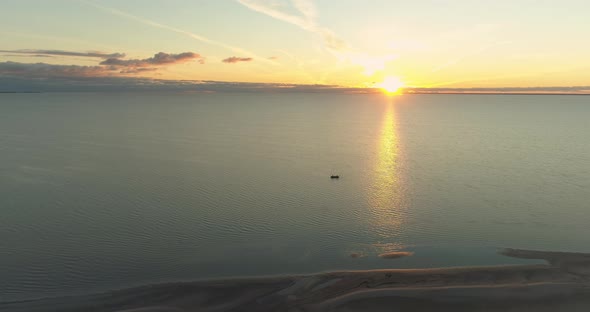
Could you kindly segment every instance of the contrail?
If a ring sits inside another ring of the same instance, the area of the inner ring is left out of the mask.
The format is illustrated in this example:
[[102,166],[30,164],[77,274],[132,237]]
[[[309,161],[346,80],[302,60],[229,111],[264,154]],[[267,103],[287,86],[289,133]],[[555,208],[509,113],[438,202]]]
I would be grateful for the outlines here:
[[191,32],[156,22],[112,8],[96,4],[96,3],[84,0],[80,0],[80,1],[97,8],[115,15],[119,16],[145,24],[154,27],[164,29],[187,36],[193,39],[213,45],[219,46],[234,52],[239,53],[273,65],[278,65],[278,63],[250,52],[241,48],[232,46]]
[[306,31],[314,33],[322,37],[327,48],[338,51],[348,49],[347,43],[343,40],[335,35],[334,32],[327,28],[318,26],[315,21],[317,14],[315,7],[311,1],[305,0],[293,0],[293,4],[301,15],[295,15],[283,12],[269,4],[253,0],[237,0],[237,2],[251,10],[267,15],[275,19],[292,24]]
[[316,21],[318,12],[312,0],[292,0],[291,2],[299,14],[288,13],[273,5],[273,1],[247,0],[237,0],[237,2],[251,10],[269,16],[273,18],[296,26],[303,30],[313,33],[319,36],[323,39],[326,50],[341,61],[346,61],[363,67],[365,76],[370,76],[379,71],[383,71],[387,63],[397,57],[391,54],[376,56],[353,50],[346,41],[336,35],[336,33],[330,29],[319,25]]

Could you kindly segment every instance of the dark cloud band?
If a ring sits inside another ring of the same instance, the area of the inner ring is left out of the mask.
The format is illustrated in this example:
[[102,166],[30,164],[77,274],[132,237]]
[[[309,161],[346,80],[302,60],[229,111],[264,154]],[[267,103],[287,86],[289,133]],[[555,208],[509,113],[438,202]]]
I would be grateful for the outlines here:
[[178,54],[171,54],[160,52],[150,58],[142,59],[132,59],[126,60],[118,58],[109,58],[101,62],[100,65],[105,65],[127,67],[145,67],[161,65],[170,65],[178,63],[189,62],[187,61],[195,60],[201,64],[205,63],[204,62],[204,57],[196,53],[190,52],[186,52]]
[[[156,71],[163,66],[168,66],[195,60],[203,65],[205,59],[199,54],[192,52],[187,52],[176,54],[171,54],[160,52],[150,58],[142,59],[131,59],[127,60],[115,57],[107,58],[95,66],[50,64],[41,62],[37,63],[4,62],[0,63],[0,76],[30,78],[57,78],[97,77],[114,76],[124,76]],[[125,55],[124,54],[95,54],[103,57]],[[36,51],[48,51],[46,50],[33,50]],[[73,52],[67,55],[72,55]]]
[[253,58],[247,57],[237,57],[233,56],[222,60],[222,62],[227,63],[233,63],[244,62],[248,62],[253,61]]
[[20,50],[0,50],[0,53],[5,53],[18,54],[29,55],[37,57],[42,56],[68,56],[83,57],[106,58],[121,58],[125,57],[125,53],[114,53],[92,52],[80,52],[57,50],[52,50],[30,49],[24,49]]

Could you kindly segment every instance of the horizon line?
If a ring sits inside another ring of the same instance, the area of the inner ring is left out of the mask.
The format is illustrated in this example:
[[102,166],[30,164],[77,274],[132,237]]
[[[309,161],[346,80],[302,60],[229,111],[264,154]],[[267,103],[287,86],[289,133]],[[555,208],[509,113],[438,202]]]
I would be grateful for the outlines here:
[[[0,76],[0,93],[49,92],[92,92],[101,91],[105,92],[128,91],[172,91],[217,93],[226,92],[330,92],[357,93],[387,93],[381,87],[356,87],[328,84],[267,83],[263,82],[248,82],[201,80],[174,80],[133,77],[52,77],[53,79],[49,77],[30,77]],[[490,94],[523,95],[590,95],[590,86],[548,86],[508,87],[437,87],[433,88],[423,87],[409,87],[401,88],[393,94],[403,95],[408,94],[472,94],[483,95]]]

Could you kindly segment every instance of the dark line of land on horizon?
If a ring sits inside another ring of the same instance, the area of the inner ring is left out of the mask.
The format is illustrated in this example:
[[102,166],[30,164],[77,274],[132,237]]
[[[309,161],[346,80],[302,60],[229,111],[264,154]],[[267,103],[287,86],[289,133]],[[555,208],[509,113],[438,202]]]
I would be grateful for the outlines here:
[[[404,92],[393,95],[404,95],[537,95],[535,96],[543,95],[554,96],[558,95],[562,96],[566,95],[579,96],[589,96],[590,93],[569,93],[565,92],[557,93],[513,92],[440,92],[418,91],[413,92]],[[69,91],[61,90],[57,91],[0,91],[0,94],[29,94],[52,93],[106,93],[135,92],[191,92],[191,90],[73,90]],[[225,91],[211,91],[211,93],[238,93],[243,92],[254,93],[257,91],[251,90],[247,91],[241,90],[229,90]],[[381,93],[376,89],[369,89],[371,92],[361,92],[364,89],[359,89],[360,92],[353,92],[360,94],[368,94]],[[307,93],[303,90],[284,90],[276,90],[280,93],[282,93],[291,91],[301,93]],[[331,90],[329,89],[321,90],[327,93],[331,91],[343,91],[336,88]],[[273,90],[256,90],[259,92],[266,93],[275,91]],[[353,89],[346,89],[345,93],[349,93]],[[308,93],[323,93],[316,91],[311,91]]]
[[476,92],[412,92],[408,93],[403,93],[399,95],[411,95],[413,94],[426,95],[430,94],[435,95],[567,95],[586,96],[590,95],[590,93],[537,93],[531,92],[527,93],[509,92],[484,92],[480,93]]

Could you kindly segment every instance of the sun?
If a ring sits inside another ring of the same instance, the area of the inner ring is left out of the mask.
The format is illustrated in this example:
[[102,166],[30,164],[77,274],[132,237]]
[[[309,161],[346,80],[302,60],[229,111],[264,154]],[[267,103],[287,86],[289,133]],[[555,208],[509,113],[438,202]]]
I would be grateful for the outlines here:
[[379,83],[375,85],[379,87],[389,94],[393,94],[399,92],[400,90],[404,85],[404,84],[399,77],[392,76],[388,76],[380,83]]

